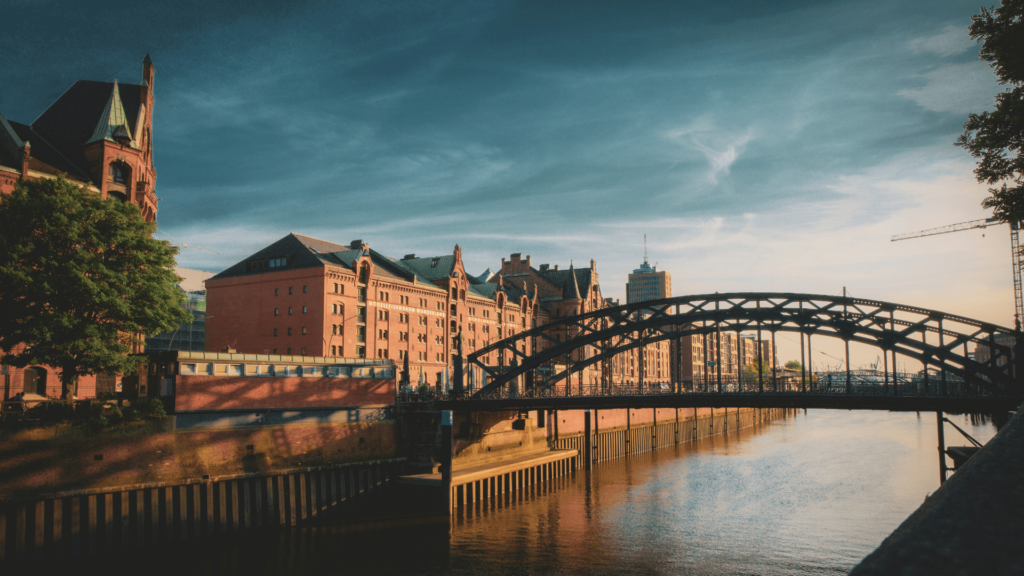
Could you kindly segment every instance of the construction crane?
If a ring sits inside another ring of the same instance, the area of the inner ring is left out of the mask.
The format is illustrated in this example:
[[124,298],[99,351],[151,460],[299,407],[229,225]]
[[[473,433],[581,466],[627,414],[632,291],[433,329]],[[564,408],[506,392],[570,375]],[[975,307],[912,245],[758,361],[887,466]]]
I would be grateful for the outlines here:
[[[1015,329],[1019,331],[1021,327],[1020,323],[1024,315],[1024,297],[1022,297],[1021,258],[1022,260],[1018,234],[1020,226],[1020,222],[1015,222],[1010,225],[1011,250],[1015,298]],[[1000,223],[994,218],[987,218],[965,222],[909,233],[895,235],[891,237],[891,242],[975,229],[983,229]]]

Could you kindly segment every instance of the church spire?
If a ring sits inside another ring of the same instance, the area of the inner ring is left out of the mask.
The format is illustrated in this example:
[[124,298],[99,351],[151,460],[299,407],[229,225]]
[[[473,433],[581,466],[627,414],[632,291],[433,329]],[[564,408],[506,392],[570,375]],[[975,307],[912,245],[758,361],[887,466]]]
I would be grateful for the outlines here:
[[86,144],[104,140],[114,141],[135,147],[135,143],[127,127],[127,120],[123,105],[120,98],[118,83],[115,78],[110,96],[91,137]]

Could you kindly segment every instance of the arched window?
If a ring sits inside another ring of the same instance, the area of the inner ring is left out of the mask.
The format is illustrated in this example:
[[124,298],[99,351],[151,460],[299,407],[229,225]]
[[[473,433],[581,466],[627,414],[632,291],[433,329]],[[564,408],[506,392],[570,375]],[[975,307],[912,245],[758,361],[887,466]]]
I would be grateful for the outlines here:
[[121,184],[127,184],[129,176],[129,169],[124,163],[118,162],[112,162],[109,166],[109,176],[114,183]]
[[360,268],[359,278],[359,282],[363,284],[367,284],[369,277],[369,263],[363,263]]

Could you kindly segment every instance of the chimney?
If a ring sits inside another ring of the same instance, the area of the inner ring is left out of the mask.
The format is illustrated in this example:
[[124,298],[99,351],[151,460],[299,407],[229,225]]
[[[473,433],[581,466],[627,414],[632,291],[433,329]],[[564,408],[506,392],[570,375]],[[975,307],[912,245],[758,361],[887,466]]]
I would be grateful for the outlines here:
[[358,249],[362,247],[364,242],[360,239],[356,240],[354,240],[350,242],[350,248],[354,249]]
[[591,259],[590,264],[591,270],[592,270],[596,271],[596,261],[593,259]]
[[550,265],[548,264],[542,264],[539,266],[539,270],[542,271],[547,271],[550,269]]

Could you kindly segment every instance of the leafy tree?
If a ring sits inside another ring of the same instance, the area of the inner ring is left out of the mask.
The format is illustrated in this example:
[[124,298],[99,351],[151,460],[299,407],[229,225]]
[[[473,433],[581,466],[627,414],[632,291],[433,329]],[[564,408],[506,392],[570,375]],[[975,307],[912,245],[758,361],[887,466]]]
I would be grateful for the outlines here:
[[969,28],[971,37],[983,43],[979,56],[994,69],[1001,85],[1008,85],[1009,89],[996,95],[995,111],[970,115],[956,144],[967,149],[974,158],[980,159],[974,172],[978,181],[997,186],[989,189],[991,195],[981,203],[984,207],[993,209],[994,217],[1003,222],[1010,223],[1024,220],[1024,156],[1021,151],[1024,144],[1024,0],[1003,0],[999,8],[981,8],[981,14],[972,17],[973,22]]
[[791,360],[785,363],[785,368],[793,370],[801,370],[802,365],[799,361],[795,360]]
[[758,354],[744,369],[744,374],[750,376],[758,376],[758,366],[760,363],[761,369],[761,373],[766,377],[770,377],[772,373],[771,365]]
[[58,368],[64,395],[74,394],[79,376],[101,373],[126,373],[134,370],[141,358],[128,355],[143,344],[145,335],[171,330],[192,318],[181,306],[184,297],[175,284],[180,280],[173,271],[175,248],[151,237],[156,224],[145,222],[135,205],[104,199],[61,178],[19,183],[11,194],[0,197],[0,350],[4,350],[3,363],[19,367],[41,364]]

